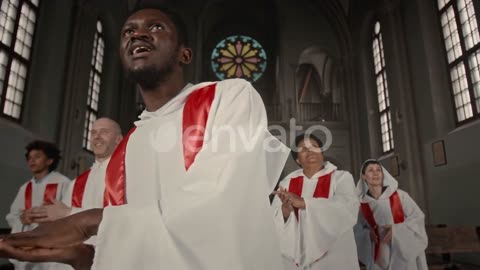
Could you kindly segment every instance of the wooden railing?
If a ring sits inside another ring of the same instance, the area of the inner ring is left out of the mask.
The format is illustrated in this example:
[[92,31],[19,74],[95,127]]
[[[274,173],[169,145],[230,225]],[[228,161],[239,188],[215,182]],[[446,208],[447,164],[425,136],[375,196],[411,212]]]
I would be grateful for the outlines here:
[[341,111],[340,104],[336,104],[329,102],[322,103],[302,103],[298,104],[297,118],[302,121],[321,121],[319,122],[328,121],[342,121],[343,117]]
[[286,104],[282,106],[281,104],[265,104],[267,114],[269,121],[282,121],[282,113],[286,111],[289,117],[294,117],[299,121],[312,122],[335,121],[343,121],[343,115],[341,105],[328,102],[322,103],[303,103],[297,104],[297,108],[295,110],[294,106]]

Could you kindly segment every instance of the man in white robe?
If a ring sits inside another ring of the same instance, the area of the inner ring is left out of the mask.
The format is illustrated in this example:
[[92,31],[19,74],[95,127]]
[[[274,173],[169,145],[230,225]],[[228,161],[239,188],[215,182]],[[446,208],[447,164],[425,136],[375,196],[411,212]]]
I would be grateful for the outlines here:
[[[39,223],[50,222],[66,216],[90,209],[97,208],[102,208],[106,205],[105,198],[105,177],[106,169],[112,154],[116,147],[122,139],[121,129],[117,122],[108,118],[99,118],[93,123],[90,133],[91,138],[90,143],[92,151],[95,157],[95,161],[91,168],[79,175],[68,187],[62,195],[62,201],[56,200],[51,204],[39,206],[33,210],[37,213],[42,214],[46,217],[35,220]],[[93,237],[85,243],[95,245],[95,237]]]
[[[166,269],[250,270],[281,269],[281,258],[268,198],[275,185],[288,155],[289,150],[268,132],[266,114],[262,100],[250,83],[239,79],[185,86],[182,67],[191,62],[191,50],[186,47],[186,35],[176,15],[165,9],[142,8],[136,11],[129,17],[122,30],[120,53],[127,74],[139,84],[146,106],[135,126],[119,145],[112,156],[107,169],[106,186],[110,207],[85,211],[46,225],[29,234],[9,236],[0,241],[0,255],[32,260],[53,260],[71,263],[77,269],[91,269],[91,253],[81,242],[98,232],[97,244],[92,268],[97,270]],[[36,247],[28,250],[16,249],[23,246]]]
[[[49,142],[36,140],[30,143],[26,146],[26,158],[30,169],[33,175],[32,179],[21,186],[10,208],[10,213],[5,217],[13,233],[30,231],[38,226],[38,221],[45,217],[45,213],[38,213],[34,208],[47,204],[51,204],[56,200],[61,200],[63,191],[68,188],[70,181],[67,177],[55,171],[57,167],[60,157],[60,152],[56,146]],[[29,270],[72,269],[68,265],[56,263],[33,263],[10,260],[14,265],[16,270]]]
[[424,214],[408,194],[398,188],[398,182],[375,160],[368,160],[362,165],[361,178],[357,184],[357,193],[361,201],[361,209],[355,233],[360,261],[365,264],[368,270],[424,270],[428,269],[426,261],[425,252],[428,242],[424,221]]
[[295,269],[310,269],[314,270],[329,269],[359,269],[353,228],[356,223],[359,203],[355,193],[355,187],[352,175],[348,172],[339,170],[329,162],[324,162],[322,150],[322,142],[313,135],[299,135],[295,141],[298,152],[294,154],[295,160],[302,168],[289,174],[280,182],[278,191],[272,205],[278,234],[280,239],[283,258],[286,270]]
[[62,201],[55,201],[53,204],[37,207],[36,211],[40,213],[44,213],[46,217],[36,221],[40,223],[49,222],[73,214],[90,209],[97,208],[103,208],[105,205],[104,199],[105,187],[105,174],[108,163],[113,152],[122,139],[121,129],[117,122],[108,118],[99,118],[92,124],[90,145],[95,158],[94,164],[87,170],[81,174],[71,183],[62,196]]

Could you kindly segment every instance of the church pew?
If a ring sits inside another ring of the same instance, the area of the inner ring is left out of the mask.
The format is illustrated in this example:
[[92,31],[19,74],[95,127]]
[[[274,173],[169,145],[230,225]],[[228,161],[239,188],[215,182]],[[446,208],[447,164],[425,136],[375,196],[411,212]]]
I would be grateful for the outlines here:
[[462,226],[430,225],[426,227],[429,240],[429,244],[426,250],[426,252],[430,270],[445,269],[480,269],[480,266],[464,265],[458,262],[454,262],[452,258],[453,254],[466,253],[480,253],[480,227],[470,226]]

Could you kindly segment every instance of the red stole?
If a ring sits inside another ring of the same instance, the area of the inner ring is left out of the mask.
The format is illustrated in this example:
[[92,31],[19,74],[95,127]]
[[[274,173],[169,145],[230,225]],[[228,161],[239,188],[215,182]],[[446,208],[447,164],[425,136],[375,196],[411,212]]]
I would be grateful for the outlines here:
[[90,173],[91,169],[88,169],[88,170],[84,172],[76,178],[72,193],[72,198],[71,203],[72,207],[81,208],[82,206],[83,198],[88,177]]
[[136,127],[133,127],[122,140],[116,148],[113,153],[109,162],[107,166],[105,180],[104,205],[114,205],[112,206],[122,205],[126,203],[126,184],[125,180],[126,174],[125,161],[126,149],[129,137],[135,131]]
[[[58,183],[51,183],[46,185],[43,198],[43,203],[46,204],[52,204],[54,199],[56,199],[57,192],[58,188]],[[25,201],[25,209],[31,209],[32,207],[32,199],[33,187],[33,183],[30,181],[27,185],[25,191],[24,199]]]
[[[315,198],[329,198],[330,187],[331,183],[331,177],[333,172],[319,177],[317,183],[313,196]],[[303,180],[304,182],[303,176],[298,176],[290,180],[289,187],[288,191],[295,194],[301,198],[303,187]],[[294,212],[298,222],[299,219],[298,212],[298,208],[294,208]]]
[[[182,126],[183,130],[182,135],[185,170],[188,170],[195,160],[196,156],[203,146],[203,139],[210,109],[215,96],[216,84],[211,84],[193,91],[187,98],[183,110],[183,122]],[[126,204],[126,174],[125,161],[126,149],[129,137],[136,129],[134,126],[123,139],[114,151],[107,167],[105,179],[106,188],[104,195],[104,205],[121,205]]]
[[[373,229],[376,236],[378,240],[375,244],[374,260],[378,260],[380,248],[379,250],[381,238],[380,238],[379,229],[374,218],[373,212],[370,207],[368,203],[361,203],[361,209],[362,213],[369,225],[371,229]],[[389,198],[394,224],[404,223],[405,217],[400,199],[397,191],[395,191]]]
[[50,183],[52,184],[47,184],[45,189],[44,196],[44,204],[52,204],[54,199],[56,199],[58,184],[56,183]]
[[25,196],[24,194],[25,200],[25,209],[27,210],[32,208],[32,193],[33,185],[31,181],[27,184],[25,191]]
[[182,123],[183,130],[182,135],[185,168],[187,172],[194,161],[196,156],[202,147],[203,145],[203,139],[211,105],[215,96],[216,84],[211,84],[195,91],[190,94],[185,103],[183,111],[183,125]]

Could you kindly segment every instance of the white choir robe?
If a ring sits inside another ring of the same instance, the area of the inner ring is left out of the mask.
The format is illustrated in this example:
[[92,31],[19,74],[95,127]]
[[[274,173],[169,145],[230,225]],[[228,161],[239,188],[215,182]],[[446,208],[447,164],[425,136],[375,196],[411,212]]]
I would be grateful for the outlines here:
[[[375,262],[374,257],[375,247],[374,243],[370,238],[370,227],[360,210],[358,222],[355,228],[355,233],[358,249],[359,259],[367,268],[367,270],[428,270],[425,254],[425,250],[428,244],[428,238],[425,230],[424,215],[422,211],[408,194],[398,188],[398,183],[389,173],[385,168],[382,168],[384,174],[383,185],[386,189],[377,200],[367,194],[368,188],[364,180],[360,179],[357,185],[357,193],[360,197],[361,203],[368,203],[378,227],[388,225],[392,225],[392,239],[391,243],[380,243],[379,258]],[[390,196],[397,191],[402,207],[405,218],[404,223],[393,224],[394,221],[390,204]],[[379,232],[381,238],[386,234],[381,229]]]
[[189,85],[179,94],[155,112],[143,112],[128,142],[126,152],[126,205],[106,207],[98,233],[96,252],[92,269],[99,270],[129,270],[133,269],[152,270],[163,269],[188,270],[253,270],[278,269],[282,267],[278,241],[275,236],[273,220],[270,213],[268,196],[272,191],[288,156],[289,150],[268,132],[266,114],[262,100],[250,83],[240,78],[218,82],[208,118],[204,145],[186,172],[182,140],[182,116],[186,97],[194,90],[212,83],[203,83],[195,86]]
[[[77,178],[71,183],[63,196],[62,202],[72,209],[70,213],[71,215],[87,210],[95,208],[104,208],[105,177],[106,169],[110,158],[109,158],[101,162],[97,161],[91,166],[86,183],[81,203],[81,207],[76,207],[72,206],[72,197],[74,190],[75,185]],[[86,244],[95,245],[95,241],[96,237],[93,235],[90,239],[85,242]]]
[[[277,231],[280,239],[283,258],[286,270],[295,269],[309,269],[313,270],[328,269],[359,269],[356,247],[353,231],[353,227],[356,223],[359,204],[352,175],[348,172],[339,170],[332,163],[326,162],[324,168],[309,179],[303,173],[302,169],[292,172],[278,184],[288,190],[291,179],[303,175],[303,186],[301,196],[305,200],[306,208],[298,210],[299,222],[292,210],[286,222],[284,220],[281,208],[281,201],[276,195],[272,204]],[[313,196],[319,177],[331,173],[333,171],[328,198],[314,198]]]
[[[11,229],[11,233],[23,232],[32,230],[39,225],[35,223],[28,225],[24,225],[19,218],[25,209],[25,192],[28,184],[32,182],[31,204],[32,208],[40,206],[44,204],[44,195],[47,184],[58,184],[57,191],[55,199],[62,200],[62,197],[71,182],[67,177],[53,170],[42,179],[38,180],[32,178],[32,179],[21,186],[10,208],[9,214],[7,214],[6,219]],[[69,270],[73,269],[69,265],[57,263],[35,263],[18,261],[12,259],[11,261],[14,265],[16,270]]]

